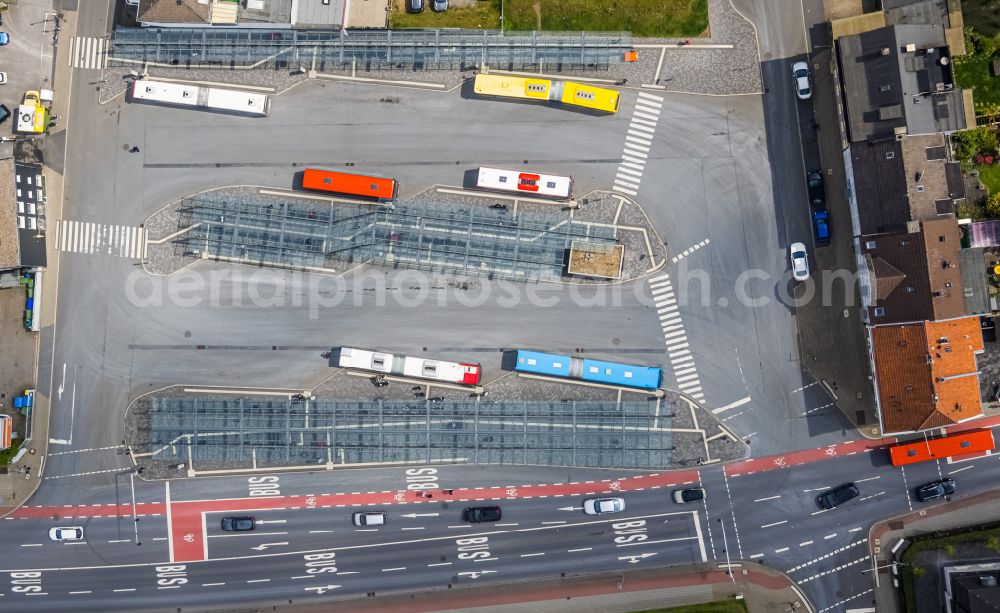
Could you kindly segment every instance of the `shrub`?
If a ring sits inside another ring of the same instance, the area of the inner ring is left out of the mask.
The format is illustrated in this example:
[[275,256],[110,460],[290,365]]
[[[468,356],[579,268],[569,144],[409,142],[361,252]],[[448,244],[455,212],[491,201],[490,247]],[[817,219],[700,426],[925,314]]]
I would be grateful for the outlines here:
[[991,550],[995,552],[1000,553],[1000,537],[993,535],[987,539],[986,547]]
[[926,574],[926,570],[923,566],[912,566],[912,572],[915,577],[920,577]]
[[991,166],[994,162],[994,156],[988,153],[977,153],[974,158],[975,164],[979,166]]
[[956,133],[952,138],[955,145],[955,153],[958,160],[969,163],[977,153],[995,153],[998,147],[998,140],[996,131],[992,128],[984,126]]
[[986,204],[986,208],[987,212],[995,216],[1000,216],[1000,192],[996,192],[998,193],[991,194],[988,199]]
[[946,543],[943,548],[946,554],[950,557],[955,557],[956,549],[953,543]]

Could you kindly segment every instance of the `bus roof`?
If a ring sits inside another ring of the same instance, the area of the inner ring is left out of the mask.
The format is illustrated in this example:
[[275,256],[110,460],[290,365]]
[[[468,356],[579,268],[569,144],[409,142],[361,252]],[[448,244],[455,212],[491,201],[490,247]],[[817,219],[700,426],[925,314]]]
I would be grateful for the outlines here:
[[661,383],[662,373],[660,368],[624,364],[590,359],[584,359],[582,378],[589,381],[595,381],[617,385],[635,387],[646,389],[657,389]]
[[264,94],[252,93],[242,91],[214,88],[209,88],[207,98],[207,106],[214,109],[227,110],[243,113],[266,115],[268,108],[268,96]]
[[397,191],[397,184],[395,179],[316,169],[306,169],[303,174],[302,187],[306,189],[345,194],[387,200],[395,199]]
[[548,100],[552,89],[552,81],[546,79],[526,78],[508,75],[492,74],[477,74],[474,85],[474,93],[482,95],[489,95],[540,100]]
[[610,113],[618,112],[620,97],[619,91],[574,82],[566,81],[562,89],[561,103],[589,108]]
[[515,370],[567,377],[570,373],[571,358],[569,356],[522,350],[517,350]]
[[918,462],[969,454],[991,450],[996,446],[992,430],[983,430],[974,430],[943,437],[917,440],[898,444],[889,448],[892,466],[899,466]]

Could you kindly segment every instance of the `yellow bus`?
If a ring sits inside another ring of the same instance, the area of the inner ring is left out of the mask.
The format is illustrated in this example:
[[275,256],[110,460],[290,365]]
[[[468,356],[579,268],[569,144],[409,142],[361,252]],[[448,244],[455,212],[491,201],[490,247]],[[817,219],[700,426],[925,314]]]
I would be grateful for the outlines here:
[[482,95],[558,102],[574,106],[578,106],[609,113],[617,113],[620,99],[618,91],[575,82],[534,78],[527,78],[501,74],[476,74],[474,89],[476,94]]
[[474,90],[476,94],[484,95],[541,100],[549,100],[552,89],[552,81],[546,79],[526,78],[507,75],[489,74],[477,74],[475,79]]
[[568,81],[563,84],[561,102],[567,104],[589,108],[610,113],[617,113],[620,97],[619,91]]

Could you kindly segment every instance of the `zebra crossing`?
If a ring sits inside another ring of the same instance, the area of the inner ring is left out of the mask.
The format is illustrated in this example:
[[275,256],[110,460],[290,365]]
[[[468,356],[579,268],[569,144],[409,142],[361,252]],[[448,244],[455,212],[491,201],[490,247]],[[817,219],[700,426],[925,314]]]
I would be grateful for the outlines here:
[[107,39],[102,37],[71,37],[70,42],[69,64],[70,68],[103,69],[106,67],[106,50]]
[[621,162],[611,191],[632,196],[637,195],[647,158],[651,147],[663,101],[661,96],[640,92],[628,128]]
[[89,254],[99,253],[128,258],[145,258],[147,234],[144,228],[127,226],[62,220],[57,222],[57,236],[56,243],[58,251]]
[[668,356],[677,386],[684,393],[699,401],[704,401],[704,394],[678,308],[674,290],[668,274],[664,274],[657,277],[650,278],[648,282],[661,324]]

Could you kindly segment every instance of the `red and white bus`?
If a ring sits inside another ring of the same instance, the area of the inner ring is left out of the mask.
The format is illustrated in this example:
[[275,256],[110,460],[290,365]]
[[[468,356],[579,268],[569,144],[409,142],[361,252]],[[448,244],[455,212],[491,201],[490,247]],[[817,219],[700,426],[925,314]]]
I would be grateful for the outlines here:
[[573,185],[573,177],[550,175],[529,172],[483,167],[479,167],[477,175],[476,187],[480,189],[501,191],[553,198],[566,199],[571,198]]
[[398,185],[394,179],[309,168],[305,170],[303,174],[302,185],[303,189],[357,196],[382,200],[392,200],[396,198]]
[[889,448],[891,462],[893,466],[900,466],[920,462],[978,453],[983,453],[993,450],[996,445],[992,430],[973,430],[942,437],[913,441],[897,444]]
[[398,355],[348,347],[340,347],[335,351],[332,362],[342,368],[350,368],[371,371],[384,374],[394,374],[408,377],[434,380],[473,386],[480,382],[481,368],[480,364],[450,362]]

